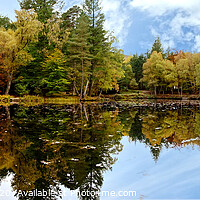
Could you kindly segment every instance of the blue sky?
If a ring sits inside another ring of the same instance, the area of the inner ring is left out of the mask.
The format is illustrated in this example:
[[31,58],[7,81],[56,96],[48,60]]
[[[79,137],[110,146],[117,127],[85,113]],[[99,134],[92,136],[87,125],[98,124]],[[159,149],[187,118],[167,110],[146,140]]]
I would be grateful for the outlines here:
[[[134,53],[145,53],[147,49],[150,49],[156,36],[159,36],[165,49],[169,47],[172,49],[192,51],[199,52],[200,50],[200,0],[102,0],[101,5],[106,17],[105,28],[113,31],[119,42],[118,46],[124,50],[125,54],[130,55]],[[0,14],[8,16],[14,21],[14,10],[19,8],[17,0],[0,0],[1,5]],[[64,9],[67,9],[75,4],[81,4],[84,0],[65,0],[66,5]]]

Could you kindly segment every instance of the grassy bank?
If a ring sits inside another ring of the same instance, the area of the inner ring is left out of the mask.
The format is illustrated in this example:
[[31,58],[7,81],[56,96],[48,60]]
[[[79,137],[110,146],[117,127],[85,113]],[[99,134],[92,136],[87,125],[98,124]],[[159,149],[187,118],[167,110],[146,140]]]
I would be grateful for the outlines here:
[[73,104],[80,103],[80,101],[78,97],[64,97],[52,98],[48,97],[48,98],[38,96],[28,95],[21,97],[19,97],[0,95],[0,105],[5,105],[18,104],[26,106],[34,106],[44,104]]
[[28,95],[22,97],[18,97],[1,95],[0,98],[0,105],[20,104],[21,105],[28,106],[32,106],[44,104],[77,104],[81,102],[99,102],[120,101],[129,101],[131,102],[136,100],[138,101],[154,99],[157,100],[161,99],[174,101],[177,100],[200,100],[200,95],[190,95],[186,94],[181,97],[181,96],[177,94],[171,95],[173,94],[168,94],[156,95],[158,96],[151,95],[149,91],[137,91],[133,93],[116,94],[112,95],[103,95],[100,97],[85,97],[87,98],[81,101],[80,101],[79,97],[75,96],[70,96],[56,97],[44,97]]

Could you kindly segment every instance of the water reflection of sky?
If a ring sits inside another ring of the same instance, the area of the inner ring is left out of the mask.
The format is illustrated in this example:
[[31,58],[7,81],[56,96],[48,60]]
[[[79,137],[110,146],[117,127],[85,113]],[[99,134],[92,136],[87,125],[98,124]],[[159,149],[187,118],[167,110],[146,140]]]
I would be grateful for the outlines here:
[[[104,183],[101,191],[115,191],[116,193],[120,191],[137,191],[137,197],[110,197],[112,196],[102,197],[101,200],[106,200],[115,199],[119,200],[150,199],[196,199],[200,198],[200,152],[198,147],[188,147],[177,149],[163,149],[157,162],[154,161],[148,147],[141,143],[129,142],[127,137],[123,137],[122,142],[124,146],[123,151],[119,153],[117,162],[113,166],[112,171],[107,171],[104,175]],[[10,182],[11,176],[8,177],[1,183],[0,190],[5,190],[12,191]],[[63,197],[64,200],[74,200],[78,198],[74,195],[71,195],[69,190],[64,188],[66,196]],[[16,199],[11,191],[11,196],[1,196],[0,200],[12,200]]]
[[[125,136],[122,141],[124,147],[123,151],[119,154],[117,163],[113,167],[112,172],[107,172],[105,176],[104,183],[102,190],[107,190],[126,191],[135,190],[137,193],[137,197],[144,197],[141,199],[196,199],[200,198],[200,189],[199,191],[200,183],[200,153],[198,148],[194,147],[187,147],[179,149],[163,149],[160,155],[159,160],[155,163],[150,154],[149,147],[145,148],[144,144],[137,142],[136,145],[133,141],[131,144]],[[118,197],[117,199],[135,199],[128,197]],[[116,199],[116,198],[107,197],[106,199]]]

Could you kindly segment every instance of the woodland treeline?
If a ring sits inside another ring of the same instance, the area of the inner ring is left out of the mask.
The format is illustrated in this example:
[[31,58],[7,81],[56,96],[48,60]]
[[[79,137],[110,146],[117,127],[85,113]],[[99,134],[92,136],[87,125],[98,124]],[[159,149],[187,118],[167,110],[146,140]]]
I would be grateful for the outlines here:
[[[172,94],[176,93],[182,96],[183,92],[187,94],[199,94],[200,78],[200,53],[196,53],[183,51],[179,51],[167,49],[165,52],[163,49],[159,37],[157,37],[153,45],[151,50],[147,51],[146,55],[135,55],[127,57],[124,63],[125,69],[125,75],[126,79],[122,78],[123,81],[121,83],[122,89],[127,89],[131,87],[142,89],[148,89],[152,91],[155,95],[160,94]],[[130,77],[131,72],[127,74],[128,70],[132,70],[132,77]],[[129,80],[125,83],[124,80]]]
[[45,1],[39,0],[19,0],[21,11],[16,11],[16,22],[12,22],[6,17],[1,17],[0,43],[1,75],[1,91],[7,95],[10,91],[21,95],[28,94],[51,95],[64,92],[76,94],[83,98],[86,96],[96,95],[104,91],[115,89],[117,92],[118,88],[117,79],[123,76],[122,66],[124,57],[121,50],[114,47],[115,38],[109,32],[104,29],[104,23],[105,19],[104,15],[101,11],[98,0],[85,0],[82,8],[74,6],[65,12],[62,12],[63,2],[56,0],[49,0]]
[[159,93],[176,93],[181,95],[183,93],[197,94],[199,90],[200,80],[200,54],[182,51],[164,51],[159,38],[156,38],[151,50],[144,54],[129,56],[124,56],[123,51],[115,46],[117,41],[115,37],[108,31],[104,27],[105,17],[101,9],[99,0],[85,0],[81,7],[76,5],[63,12],[64,3],[60,0],[18,0],[21,10],[16,12],[16,21],[12,22],[8,17],[0,16],[0,90],[1,94],[30,95],[50,96],[63,94],[76,95],[81,99],[87,96],[99,96],[103,93],[112,93],[128,91],[133,91],[134,89],[145,90],[150,90],[156,95]]

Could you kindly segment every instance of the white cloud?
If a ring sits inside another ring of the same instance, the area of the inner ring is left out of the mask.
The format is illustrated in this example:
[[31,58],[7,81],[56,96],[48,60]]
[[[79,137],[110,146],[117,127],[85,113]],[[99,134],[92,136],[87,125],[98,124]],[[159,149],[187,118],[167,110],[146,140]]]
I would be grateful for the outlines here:
[[[105,15],[106,20],[104,25],[106,30],[112,31],[114,32],[114,36],[119,40],[119,44],[121,47],[125,43],[128,33],[128,28],[130,27],[131,23],[130,19],[129,18],[129,14],[130,8],[128,8],[129,4],[124,4],[125,2],[121,0],[101,0],[100,6],[102,7],[102,11]],[[67,4],[66,7],[67,9],[71,7],[76,4],[79,5],[83,4],[84,1],[82,0],[72,0],[65,3]]]
[[119,0],[102,0],[102,10],[105,14],[106,19],[105,24],[105,28],[110,31],[113,31],[115,36],[116,36],[119,41],[119,45],[122,47],[125,42],[128,34],[128,30],[131,24],[131,20],[129,18],[129,14],[130,10],[127,5],[126,2]]
[[132,7],[141,9],[144,11],[146,11],[153,16],[156,16],[165,14],[170,11],[178,9],[184,10],[192,10],[196,8],[199,8],[200,2],[199,0],[132,0],[130,3]]
[[194,50],[198,50],[196,51],[200,52],[200,35],[196,35],[198,36],[195,36],[195,41]]
[[103,8],[103,11],[106,12],[112,12],[110,11],[114,12],[120,8],[120,3],[121,5],[120,1],[114,0],[103,0],[101,4]]
[[188,43],[192,44],[191,50],[200,50],[200,45],[199,47],[200,42],[198,36],[196,36],[199,31],[200,33],[200,14],[199,10],[200,6],[200,0],[143,0],[131,0],[130,4],[132,8],[137,9],[148,14],[156,24],[155,26],[151,27],[151,31],[152,35],[156,36],[160,36],[161,40],[165,47],[169,46],[172,48],[178,47],[177,44],[184,44]]

